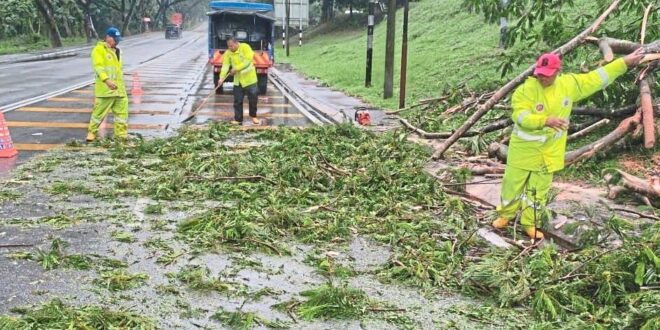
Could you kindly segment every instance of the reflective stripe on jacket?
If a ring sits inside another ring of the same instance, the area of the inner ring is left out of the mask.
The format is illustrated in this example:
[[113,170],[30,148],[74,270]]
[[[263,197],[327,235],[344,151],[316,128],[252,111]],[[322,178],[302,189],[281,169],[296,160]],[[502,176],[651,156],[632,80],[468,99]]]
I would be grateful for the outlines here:
[[611,63],[586,74],[565,74],[559,75],[552,86],[544,88],[535,77],[530,77],[520,86],[516,89],[512,97],[512,118],[514,126],[510,142],[507,160],[507,166],[512,166],[523,170],[536,171],[545,170],[550,173],[563,169],[567,137],[567,132],[563,130],[559,132],[545,126],[546,118],[553,117],[569,120],[574,103],[584,99],[604,88],[618,77],[627,71],[627,67],[623,59],[617,59]]
[[[111,49],[105,42],[101,41],[92,49],[91,56],[92,64],[95,75],[95,97],[125,97],[127,96],[123,77],[121,56],[118,56],[119,49]],[[111,90],[104,82],[107,78],[114,82],[117,86],[117,90]]]
[[234,77],[234,84],[246,87],[251,85],[257,83],[257,78],[256,69],[253,64],[254,53],[250,46],[245,43],[240,43],[237,51],[235,53],[228,49],[223,55],[223,63],[220,75],[220,79],[223,80],[227,77],[230,67],[237,71]]

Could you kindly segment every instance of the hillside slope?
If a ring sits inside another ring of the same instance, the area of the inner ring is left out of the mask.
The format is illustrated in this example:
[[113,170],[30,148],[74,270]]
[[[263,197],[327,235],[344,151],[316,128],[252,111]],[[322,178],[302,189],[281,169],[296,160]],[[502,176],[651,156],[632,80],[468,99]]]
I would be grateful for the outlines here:
[[[480,89],[495,85],[500,79],[497,70],[501,50],[497,48],[499,35],[499,26],[486,24],[480,16],[468,13],[461,7],[459,0],[443,1],[426,0],[411,4],[409,35],[409,47],[408,98],[412,100],[438,95],[443,88],[466,81],[470,88]],[[386,101],[382,100],[385,40],[386,27],[384,21],[375,28],[374,55],[373,88],[364,88],[366,48],[366,29],[342,31],[316,37],[301,48],[291,47],[291,57],[286,58],[283,51],[278,51],[278,62],[291,62],[295,68],[332,86],[364,99],[369,102],[380,106],[393,107],[397,104],[395,90],[395,98]],[[397,13],[397,32],[395,82],[395,89],[398,88],[402,20],[403,14],[401,10]]]

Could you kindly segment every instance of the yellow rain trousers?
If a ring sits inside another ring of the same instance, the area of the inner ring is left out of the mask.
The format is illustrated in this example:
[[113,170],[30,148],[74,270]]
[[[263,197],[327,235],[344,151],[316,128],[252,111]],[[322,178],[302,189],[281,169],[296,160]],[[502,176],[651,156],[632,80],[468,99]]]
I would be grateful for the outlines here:
[[[127,137],[128,131],[128,101],[123,77],[121,57],[119,51],[111,48],[104,42],[99,42],[93,49],[91,55],[92,63],[96,78],[95,81],[95,102],[88,128],[88,132],[96,135],[102,122],[110,110],[114,117],[114,136],[118,138],[123,138]],[[104,83],[108,78],[117,85],[117,89],[112,90]]]
[[544,88],[534,76],[529,78],[513,93],[512,102],[514,127],[510,141],[507,159],[507,166],[502,184],[501,204],[497,208],[500,217],[510,220],[514,217],[518,210],[522,208],[521,225],[526,226],[537,226],[546,202],[547,194],[552,182],[553,173],[563,169],[567,136],[567,132],[563,130],[558,132],[545,126],[546,118],[551,117],[569,120],[573,104],[590,96],[608,85],[628,70],[623,59],[617,59],[611,63],[586,74],[565,74],[559,75],[552,86]]
[[114,134],[115,138],[126,138],[128,134],[128,101],[127,97],[97,97],[95,102],[87,132],[97,135],[99,127],[111,109],[114,117]]

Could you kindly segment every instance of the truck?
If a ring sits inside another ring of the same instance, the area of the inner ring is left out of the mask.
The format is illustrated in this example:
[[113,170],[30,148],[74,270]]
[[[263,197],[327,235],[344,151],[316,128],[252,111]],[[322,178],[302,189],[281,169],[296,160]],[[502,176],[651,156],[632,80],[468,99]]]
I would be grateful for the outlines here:
[[183,15],[180,13],[173,13],[170,18],[169,23],[165,27],[165,39],[179,39],[182,37],[183,23]]
[[[259,93],[262,95],[266,94],[268,83],[268,73],[274,62],[275,20],[273,16],[273,6],[269,4],[234,1],[211,1],[209,4],[210,10],[207,14],[208,18],[208,47],[209,63],[213,68],[213,81],[216,93],[221,94],[224,86],[218,86],[223,59],[223,55],[227,50],[226,40],[232,37],[242,43],[248,43],[255,53],[253,63],[257,72]],[[233,77],[226,78],[226,82],[233,82]]]

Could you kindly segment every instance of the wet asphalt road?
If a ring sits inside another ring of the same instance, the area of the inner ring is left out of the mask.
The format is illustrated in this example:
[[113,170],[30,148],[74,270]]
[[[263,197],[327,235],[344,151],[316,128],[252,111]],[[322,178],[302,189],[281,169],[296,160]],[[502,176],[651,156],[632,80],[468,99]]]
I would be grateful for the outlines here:
[[[79,52],[77,56],[45,61],[4,64],[0,65],[0,108],[19,101],[65,88],[93,79],[93,75],[89,55],[92,49],[84,49]],[[119,45],[123,53],[124,69],[129,70],[160,55],[166,54],[182,46],[195,40],[206,36],[206,30],[198,28],[194,31],[184,31],[183,38],[166,40],[162,32],[155,32],[125,40]],[[203,47],[198,50],[206,55],[205,39]],[[179,60],[173,59],[174,64]]]
[[[124,67],[126,86],[129,97],[129,134],[147,137],[172,135],[192,111],[200,110],[190,124],[204,124],[210,121],[230,121],[233,117],[233,99],[230,89],[222,95],[213,94],[212,72],[207,63],[207,49],[206,28],[184,32],[184,38],[176,40],[165,40],[161,33],[155,33],[124,43]],[[62,146],[73,141],[83,142],[94,102],[93,85],[87,85],[37,102],[26,104],[4,114],[15,147],[19,152],[19,157],[0,159],[0,177],[4,177],[14,168],[38,153]],[[13,103],[79,84],[91,80],[92,76],[88,55],[50,61],[32,62],[0,66],[0,72],[6,76],[4,67],[27,72],[39,72],[43,77],[31,79],[22,73],[15,72],[12,79],[0,79],[0,105]],[[270,85],[267,93],[259,97],[259,114],[261,125],[254,127],[247,115],[247,100],[245,100],[246,121],[242,129],[266,129],[282,126],[304,127],[312,122],[297,110],[278,89]],[[100,136],[111,135],[113,119],[111,113],[101,127]],[[51,70],[42,70],[38,68],[57,63],[61,63]],[[21,92],[12,92],[7,89],[17,88]],[[46,87],[58,85],[50,90]],[[206,103],[201,102],[210,95]]]

